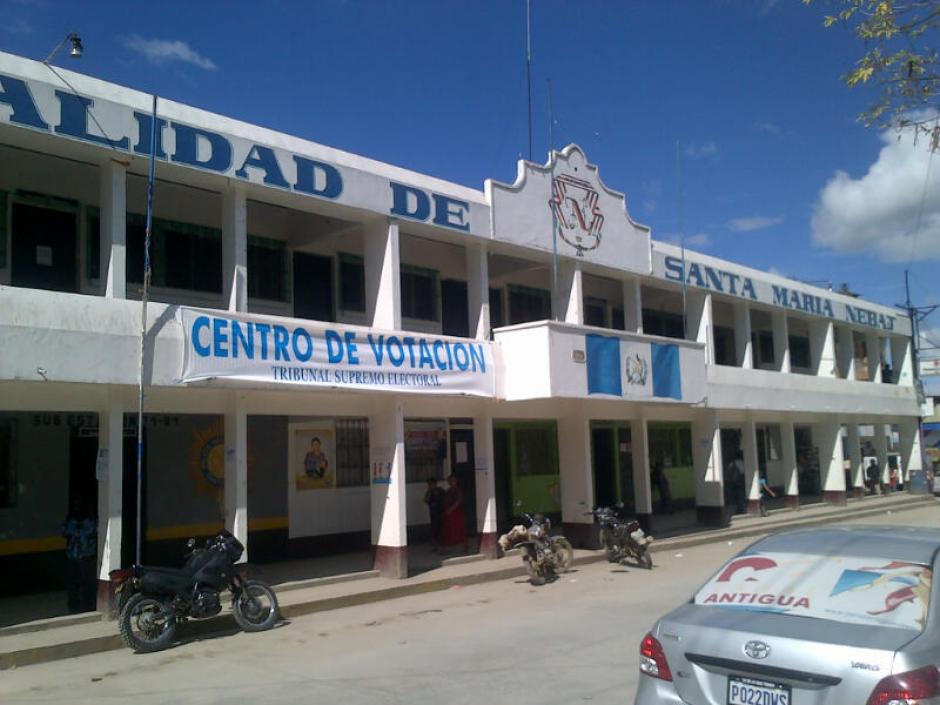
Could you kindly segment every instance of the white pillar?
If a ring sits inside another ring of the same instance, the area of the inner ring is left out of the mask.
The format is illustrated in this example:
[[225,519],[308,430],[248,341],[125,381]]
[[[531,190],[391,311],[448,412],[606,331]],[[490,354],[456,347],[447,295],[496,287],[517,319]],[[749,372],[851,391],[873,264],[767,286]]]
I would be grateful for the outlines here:
[[584,325],[583,279],[581,263],[575,260],[561,260],[558,266],[558,290],[555,294],[555,300],[553,304],[553,317],[557,320],[578,325]]
[[713,317],[712,294],[698,291],[690,291],[688,295],[688,336],[690,340],[705,344],[706,364],[711,366],[715,361],[715,354],[713,336]]
[[399,330],[401,325],[399,227],[395,219],[373,221],[364,228],[364,260],[367,319],[371,327],[388,330]]
[[873,424],[874,434],[873,442],[880,470],[879,489],[888,483],[889,474],[888,459],[888,450],[887,437],[891,430],[890,424]]
[[708,509],[698,512],[705,523],[724,523],[724,518],[721,509],[724,505],[723,469],[725,465],[722,454],[719,412],[714,409],[705,409],[698,413],[692,423],[691,428],[693,449],[693,459],[696,487],[696,508],[715,508],[719,511]]
[[490,314],[489,291],[488,257],[485,245],[468,242],[466,246],[466,264],[468,288],[468,307],[469,335],[478,340],[488,340],[490,335]]
[[838,369],[844,379],[849,380],[854,380],[855,375],[854,334],[851,328],[845,327],[840,327],[837,355],[838,363]]
[[371,488],[371,532],[375,567],[384,577],[405,578],[408,574],[407,547],[407,507],[403,403],[399,398],[375,397],[369,422],[370,463],[391,464],[390,481],[386,484],[372,483]]
[[100,167],[99,250],[99,275],[103,295],[109,298],[126,299],[126,167],[124,163],[110,159]]
[[475,416],[473,420],[473,431],[477,527],[480,538],[480,553],[496,557],[497,518],[496,503],[492,413],[487,409]]
[[747,509],[748,513],[756,513],[758,500],[760,499],[758,450],[757,445],[756,424],[749,414],[747,420],[742,424],[741,447],[745,468],[745,488],[748,504]]
[[845,440],[849,457],[851,472],[851,487],[846,489],[852,496],[863,496],[865,493],[865,483],[863,460],[861,452],[861,447],[859,429],[857,423],[848,423],[846,427],[847,434]]
[[866,353],[868,361],[869,375],[869,380],[876,383],[882,383],[882,348],[881,337],[873,333],[866,333]]
[[248,562],[248,491],[247,468],[247,416],[244,392],[234,392],[224,417],[224,445],[225,449],[224,470],[225,474],[224,489],[225,528],[233,534],[246,548],[239,562]]
[[750,307],[747,303],[732,303],[734,315],[734,332],[736,356],[736,364],[743,369],[753,369],[752,333]]
[[[98,482],[98,581],[109,581],[109,571],[121,568],[122,556],[123,460],[123,429],[124,407],[122,397],[114,391],[108,393],[106,408],[99,413],[98,445],[99,451],[96,466],[96,475]],[[98,610],[104,613],[110,612],[110,595],[105,591],[98,589]],[[135,540],[132,535],[129,540]]]
[[652,507],[649,448],[648,433],[648,423],[645,417],[641,416],[630,421],[631,429],[631,439],[633,462],[634,490],[637,515],[652,515]]
[[778,371],[784,373],[791,373],[789,343],[788,324],[786,312],[773,312],[772,318],[775,364]]
[[584,545],[590,537],[589,527],[593,524],[593,517],[584,515],[593,508],[594,498],[591,445],[590,422],[585,406],[582,402],[572,400],[566,406],[565,412],[558,419],[558,438],[562,518],[568,538],[578,545]]
[[796,452],[794,426],[792,420],[786,419],[780,422],[781,443],[782,447],[781,451],[784,474],[784,483],[787,506],[795,508],[799,503],[798,470]]
[[837,417],[833,416],[817,424],[814,430],[814,438],[818,444],[822,491],[824,502],[835,504],[843,504],[845,500],[845,482],[844,463],[842,443],[841,426]]
[[890,338],[892,362],[892,369],[894,376],[892,381],[898,385],[907,386],[913,386],[913,373],[912,352],[911,345],[912,339],[909,337],[894,336]]
[[[923,471],[923,463],[919,428],[916,418],[909,418],[899,423],[901,467],[899,473],[899,478],[906,486],[910,479],[910,471]],[[932,487],[932,476],[928,481],[928,489]]]
[[822,321],[814,320],[809,323],[811,358],[812,368],[817,376],[835,378],[837,374],[835,355],[834,328],[832,321]]
[[629,332],[643,333],[641,289],[641,281],[637,278],[624,279],[622,283],[624,314],[625,330]]
[[223,190],[222,201],[223,296],[229,311],[238,312],[247,311],[247,209],[246,192],[242,184],[232,184]]

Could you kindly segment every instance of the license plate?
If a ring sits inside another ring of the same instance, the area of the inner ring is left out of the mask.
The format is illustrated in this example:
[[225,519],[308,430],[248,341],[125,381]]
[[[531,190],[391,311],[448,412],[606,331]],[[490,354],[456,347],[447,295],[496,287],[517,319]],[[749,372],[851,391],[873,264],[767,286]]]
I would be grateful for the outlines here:
[[730,676],[728,680],[728,690],[727,705],[791,705],[791,690],[789,686],[742,677]]

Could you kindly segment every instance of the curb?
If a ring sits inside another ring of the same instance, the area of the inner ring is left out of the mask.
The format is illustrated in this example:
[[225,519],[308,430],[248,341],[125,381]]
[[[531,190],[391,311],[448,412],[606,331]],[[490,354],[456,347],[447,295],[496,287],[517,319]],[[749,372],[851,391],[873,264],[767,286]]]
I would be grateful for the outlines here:
[[[379,589],[365,592],[311,600],[280,607],[281,619],[289,619],[311,614],[445,590],[458,586],[466,586],[526,576],[525,568],[518,564],[514,567]],[[903,501],[897,501],[888,506],[856,510],[848,518],[844,510],[804,518],[792,517],[790,510],[783,519],[774,521],[772,514],[768,523],[756,523],[752,526],[706,531],[687,536],[663,539],[655,542],[650,549],[652,553],[692,547],[724,540],[730,540],[760,536],[777,530],[829,524],[845,520],[881,515],[896,509],[935,503],[932,496],[913,496]],[[0,670],[15,668],[119,649],[124,647],[119,634],[91,637],[83,640],[0,653]],[[230,614],[223,614],[209,619],[189,622],[179,627],[181,640],[198,636],[218,636],[238,630]],[[299,581],[278,587],[278,591],[338,583],[351,576],[334,576],[308,581]],[[592,554],[574,557],[573,565],[585,565],[605,561],[606,557],[600,550]],[[100,621],[100,617],[86,621]]]

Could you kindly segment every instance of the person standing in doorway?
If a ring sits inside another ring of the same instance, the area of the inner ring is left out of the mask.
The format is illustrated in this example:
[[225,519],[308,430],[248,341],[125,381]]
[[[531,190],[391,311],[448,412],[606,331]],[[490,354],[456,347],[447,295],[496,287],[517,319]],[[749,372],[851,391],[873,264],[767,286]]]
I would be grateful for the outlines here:
[[427,482],[427,488],[424,497],[424,502],[428,505],[432,550],[436,552],[441,548],[442,531],[442,517],[444,508],[445,492],[442,488],[438,486],[438,482],[436,478],[429,478]]
[[465,519],[463,503],[463,494],[455,474],[449,474],[448,479],[448,489],[444,495],[443,503],[441,544],[444,549],[462,545],[466,551],[468,541],[465,524]]
[[897,466],[892,466],[889,471],[889,487],[891,492],[897,491],[899,480],[899,474]]
[[96,610],[96,597],[97,583],[95,579],[95,573],[97,550],[97,520],[80,500],[74,499],[62,528],[62,532],[66,539],[66,573],[67,601],[69,612],[74,613],[92,611]]
[[728,478],[731,485],[737,514],[744,514],[746,510],[746,502],[745,471],[742,450],[737,450],[729,467]]
[[776,495],[768,485],[766,475],[765,473],[761,473],[759,480],[759,489],[760,495],[759,499],[761,516],[766,517],[768,514],[766,499],[767,495],[772,497],[776,497]]
[[870,494],[876,494],[878,485],[880,470],[876,459],[872,458],[866,470],[866,485]]
[[659,493],[660,499],[660,513],[672,513],[672,506],[671,487],[667,476],[663,468],[663,462],[661,458],[657,458],[654,462],[651,471],[651,478]]

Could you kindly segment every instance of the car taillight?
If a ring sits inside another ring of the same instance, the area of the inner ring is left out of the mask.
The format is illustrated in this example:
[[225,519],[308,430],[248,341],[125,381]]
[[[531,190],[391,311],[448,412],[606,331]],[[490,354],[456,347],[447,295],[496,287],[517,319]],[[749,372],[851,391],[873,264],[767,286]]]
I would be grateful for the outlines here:
[[673,680],[662,645],[652,634],[647,634],[642,641],[640,647],[640,671],[649,676],[667,681]]
[[928,666],[912,671],[886,677],[880,681],[867,701],[867,705],[905,705],[924,702],[931,698],[937,698],[940,703],[940,671],[934,666]]

